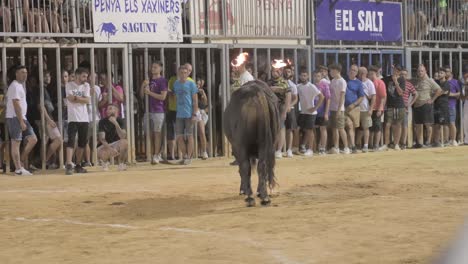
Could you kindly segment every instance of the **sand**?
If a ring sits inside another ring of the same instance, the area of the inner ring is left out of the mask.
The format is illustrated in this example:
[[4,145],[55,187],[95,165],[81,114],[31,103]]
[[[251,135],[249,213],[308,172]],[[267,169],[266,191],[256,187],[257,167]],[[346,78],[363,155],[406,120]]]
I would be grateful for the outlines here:
[[127,172],[117,172],[115,168],[108,172],[102,172],[97,168],[87,175],[64,176],[63,172],[29,177],[0,175],[0,264],[21,263],[216,263],[405,263],[430,263],[454,237],[468,213],[468,147],[457,148],[432,149],[305,158],[299,157],[277,161],[277,173],[280,187],[275,190],[271,206],[247,208],[238,193],[240,181],[236,167],[228,166],[230,159],[214,159],[206,161],[195,161],[190,167],[140,164],[130,167]]

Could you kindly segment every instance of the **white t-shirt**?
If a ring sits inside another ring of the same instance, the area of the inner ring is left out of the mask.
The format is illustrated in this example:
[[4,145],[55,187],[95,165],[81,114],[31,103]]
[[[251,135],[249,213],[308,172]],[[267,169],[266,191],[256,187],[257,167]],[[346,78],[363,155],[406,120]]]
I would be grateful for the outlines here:
[[[67,104],[68,122],[89,122],[89,117],[87,108],[87,104],[77,103],[72,102],[68,100]],[[75,81],[66,83],[66,94],[67,98],[70,95],[80,97],[85,97],[90,98],[90,87],[88,83],[84,83],[79,86]]]
[[26,96],[26,89],[25,85],[22,84],[15,80],[10,84],[10,85],[7,91],[6,98],[7,102],[6,107],[6,118],[17,118],[15,110],[13,103],[13,100],[19,100],[22,115],[24,120],[26,120],[27,107]]
[[[97,102],[101,101],[102,97],[101,92],[101,88],[98,86],[96,84],[94,89],[95,91],[96,104],[95,109],[95,120],[98,121],[100,120],[100,114]],[[90,98],[90,102],[91,103],[87,104],[87,107],[89,122],[91,122],[93,121],[92,112],[92,97]]]
[[342,106],[338,106],[341,94],[342,92],[346,93],[347,85],[346,81],[341,77],[341,78],[332,80],[330,86],[330,96],[331,94],[330,101],[330,111],[337,111],[339,110],[344,111],[344,101]]
[[360,105],[360,111],[363,112],[369,112],[370,102],[368,99],[370,97],[376,95],[376,91],[374,83],[369,79],[368,79],[364,82],[363,83],[363,87],[365,95],[366,95],[362,101]]
[[254,79],[254,77],[247,71],[246,71],[240,75],[240,77],[239,81],[241,86],[250,81],[253,81]]
[[317,111],[313,112],[307,111],[311,108],[315,107],[315,102],[314,104],[315,97],[321,93],[319,89],[313,84],[309,82],[305,84],[298,84],[297,87],[300,103],[301,110],[301,114],[316,115]]
[[[298,95],[297,85],[291,80],[287,80],[289,88],[290,88],[292,96],[293,95]],[[296,107],[292,106],[291,109],[293,109]]]

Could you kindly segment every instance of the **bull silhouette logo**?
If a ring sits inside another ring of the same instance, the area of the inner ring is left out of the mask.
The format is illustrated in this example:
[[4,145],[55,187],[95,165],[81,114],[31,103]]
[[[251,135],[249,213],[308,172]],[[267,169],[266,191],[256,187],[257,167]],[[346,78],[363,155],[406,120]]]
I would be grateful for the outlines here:
[[108,42],[110,41],[110,37],[116,35],[117,31],[116,27],[113,23],[109,22],[108,23],[104,22],[105,23],[100,24],[97,30],[95,31],[100,33],[100,35],[101,37],[103,33],[107,36],[108,40]]

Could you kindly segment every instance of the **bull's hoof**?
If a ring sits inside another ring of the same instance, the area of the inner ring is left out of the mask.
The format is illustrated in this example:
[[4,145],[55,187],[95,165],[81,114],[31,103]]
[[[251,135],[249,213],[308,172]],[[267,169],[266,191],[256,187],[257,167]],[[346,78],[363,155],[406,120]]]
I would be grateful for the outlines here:
[[270,206],[271,204],[271,200],[262,200],[261,203],[262,206]]
[[255,199],[251,197],[249,197],[245,199],[246,205],[248,207],[254,207],[255,205]]

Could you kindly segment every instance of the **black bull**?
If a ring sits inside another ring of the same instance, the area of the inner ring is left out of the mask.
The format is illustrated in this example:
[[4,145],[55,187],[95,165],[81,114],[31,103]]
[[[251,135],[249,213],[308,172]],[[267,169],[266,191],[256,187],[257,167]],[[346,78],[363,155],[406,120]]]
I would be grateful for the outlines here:
[[270,204],[270,199],[268,193],[267,187],[274,188],[276,184],[274,172],[275,162],[275,142],[280,129],[280,117],[278,107],[278,99],[268,85],[261,81],[252,81],[245,84],[233,93],[230,101],[225,111],[223,126],[227,137],[232,146],[234,156],[239,164],[239,171],[241,178],[240,192],[247,195],[246,201],[248,206],[254,206],[255,202],[252,191],[251,182],[251,171],[257,160],[257,171],[259,179],[257,190],[258,195],[262,201],[261,204],[266,205]]

